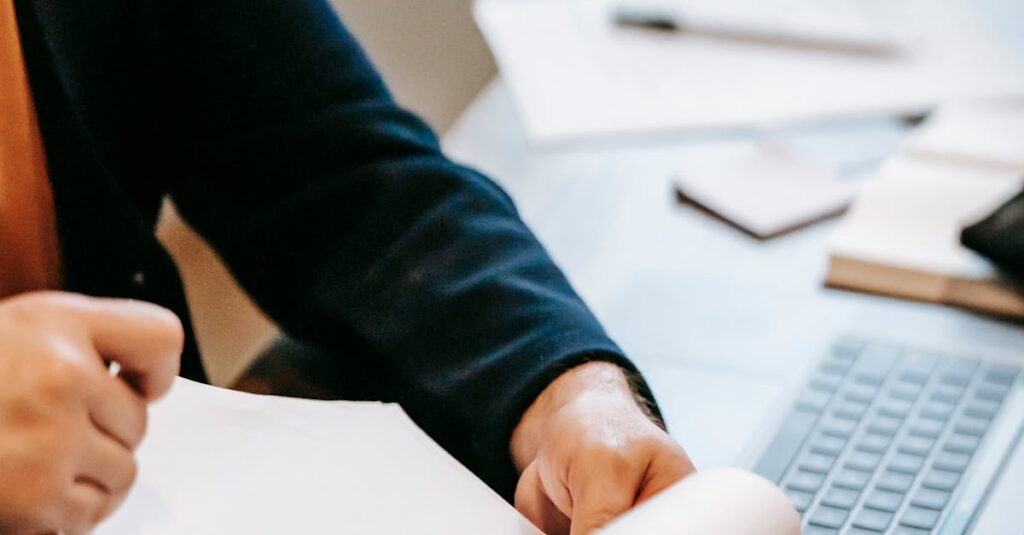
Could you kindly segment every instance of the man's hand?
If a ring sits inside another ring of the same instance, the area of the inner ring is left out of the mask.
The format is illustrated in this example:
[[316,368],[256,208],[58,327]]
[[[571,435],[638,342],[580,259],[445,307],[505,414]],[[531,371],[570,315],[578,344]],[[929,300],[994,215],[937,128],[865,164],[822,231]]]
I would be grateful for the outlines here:
[[[146,403],[166,393],[178,371],[183,341],[182,325],[173,313],[153,305],[133,301],[96,299],[71,294],[57,292],[29,294],[0,301],[0,533],[16,535],[61,532],[67,534],[88,532],[122,502],[136,474],[134,451],[143,437],[146,423]],[[107,362],[118,362],[121,372],[112,377]]]
[[542,393],[525,414],[514,432],[511,445],[513,459],[521,473],[515,496],[515,507],[549,535],[589,535],[616,517],[694,471],[694,467],[682,448],[652,421],[636,401],[624,372],[610,363],[593,362],[579,366],[563,374]]

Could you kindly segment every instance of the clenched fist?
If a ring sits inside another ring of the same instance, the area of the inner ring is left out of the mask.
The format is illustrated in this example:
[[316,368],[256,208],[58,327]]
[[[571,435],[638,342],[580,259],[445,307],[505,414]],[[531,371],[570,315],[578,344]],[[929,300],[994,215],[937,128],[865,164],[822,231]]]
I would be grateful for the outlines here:
[[512,436],[511,453],[521,473],[515,496],[515,507],[549,535],[590,535],[613,519],[693,472],[694,468],[684,450],[653,422],[637,402],[624,372],[617,365],[595,362],[582,365],[565,373],[551,384],[529,408]]
[[[183,341],[182,325],[174,314],[154,305],[132,301],[91,298],[67,293],[32,293],[0,301],[0,533],[20,535],[59,532],[70,534],[87,532],[114,510],[125,497],[137,472],[133,454],[146,428],[146,405],[166,393],[178,371]],[[115,376],[109,370],[109,362],[118,363],[120,370]]]

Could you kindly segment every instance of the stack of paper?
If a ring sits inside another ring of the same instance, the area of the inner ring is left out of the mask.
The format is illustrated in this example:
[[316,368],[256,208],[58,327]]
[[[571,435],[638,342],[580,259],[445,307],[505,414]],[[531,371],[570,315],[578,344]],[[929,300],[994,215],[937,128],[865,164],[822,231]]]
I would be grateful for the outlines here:
[[325,402],[252,395],[216,388],[178,379],[171,394],[151,409],[149,432],[138,454],[140,477],[123,507],[95,532],[99,535],[311,534],[320,533],[450,535],[488,534],[507,535],[537,535],[541,532],[419,430],[398,406],[372,403]]
[[1013,162],[1024,162],[1024,146],[1012,147],[1016,141],[995,134],[1003,131],[1006,120],[1024,120],[1024,109],[1004,106],[998,114],[991,108],[958,104],[940,111],[909,139],[906,151],[884,165],[878,176],[864,186],[842,224],[832,238],[827,283],[831,286],[961,306],[1000,315],[1024,317],[1024,295],[1003,279],[985,259],[962,246],[959,239],[962,228],[985,217],[1024,187],[1024,166]]
[[[543,535],[534,526],[427,437],[396,405],[302,400],[239,393],[178,379],[168,397],[150,409],[150,430],[138,454],[140,469],[138,481],[123,506],[94,532],[100,535],[266,535],[332,533],[388,535]],[[766,535],[799,535],[799,519],[781,491],[755,474],[731,470],[693,476],[655,497],[611,527],[608,535],[680,535],[693,532],[738,535],[756,532]]]
[[[504,79],[516,99],[527,134],[536,144],[602,136],[741,127],[824,118],[843,118],[896,113],[920,113],[945,100],[957,97],[1024,94],[1024,65],[960,0],[859,0],[855,2],[889,27],[904,45],[894,54],[882,56],[777,46],[704,36],[697,33],[657,31],[616,26],[613,13],[632,0],[477,0],[476,18],[496,57]],[[763,12],[785,13],[789,20],[821,3],[815,0],[750,0]]]

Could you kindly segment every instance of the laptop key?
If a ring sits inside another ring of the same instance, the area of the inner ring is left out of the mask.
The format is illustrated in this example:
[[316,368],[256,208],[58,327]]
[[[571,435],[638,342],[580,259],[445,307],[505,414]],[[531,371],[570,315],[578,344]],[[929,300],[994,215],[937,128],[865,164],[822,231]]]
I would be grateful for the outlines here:
[[848,510],[821,505],[814,509],[808,517],[808,523],[815,525],[830,528],[839,528],[843,526],[849,514]]
[[940,385],[933,390],[929,396],[929,400],[950,404],[954,404],[958,403],[964,392],[964,388],[961,386],[953,386],[946,384]]
[[893,535],[929,535],[932,533],[931,530],[924,530],[916,528],[905,526],[897,526],[892,532]]
[[803,457],[800,462],[799,467],[804,470],[820,474],[827,474],[831,469],[835,462],[835,457],[812,453]]
[[878,488],[894,492],[903,493],[907,492],[913,484],[914,476],[888,470],[882,474],[882,475],[874,485]]
[[853,521],[853,526],[876,531],[881,532],[887,529],[892,522],[893,514],[888,512],[880,511],[868,508],[863,508],[855,517]]
[[961,372],[945,372],[939,379],[941,384],[962,387],[964,387],[969,384],[971,379],[972,374]]
[[921,419],[912,423],[908,432],[912,435],[936,439],[941,433],[945,423],[934,420]]
[[911,371],[924,375],[926,379],[932,372],[939,362],[940,358],[934,354],[918,351],[905,351],[903,358],[899,361],[898,368],[902,371]]
[[802,470],[797,470],[789,479],[786,484],[786,488],[789,488],[807,492],[816,493],[821,486],[824,480],[824,476],[819,474]]
[[801,513],[807,510],[814,498],[814,494],[807,492],[794,489],[786,489],[785,493],[791,503],[796,510]]
[[821,504],[844,509],[851,509],[855,506],[860,495],[859,491],[840,487],[832,485],[825,493],[821,500]]
[[947,438],[943,446],[943,450],[955,453],[968,454],[972,454],[977,448],[980,443],[980,437],[967,435],[958,433],[954,433]]
[[825,455],[837,456],[842,452],[847,442],[841,438],[820,434],[811,441],[810,451]]
[[863,384],[852,384],[844,388],[842,394],[845,399],[868,404],[876,397],[878,391],[877,387]]
[[868,407],[868,403],[857,402],[855,401],[845,400],[837,404],[832,413],[834,417],[848,420],[859,421],[867,411]]
[[901,453],[896,455],[890,460],[889,469],[898,472],[915,475],[920,471],[924,463],[924,458],[918,456]]
[[866,472],[873,472],[881,462],[881,455],[877,453],[872,453],[861,451],[852,451],[847,457],[843,464],[845,467]]
[[979,400],[974,400],[964,409],[964,414],[971,417],[980,418],[991,420],[999,410],[999,404],[991,401]]
[[869,344],[863,348],[856,363],[855,369],[859,373],[886,376],[889,372],[902,352],[900,347],[883,344]]
[[872,453],[884,453],[888,448],[891,441],[891,437],[874,434],[866,434],[859,439],[855,447],[856,450]]
[[898,449],[901,452],[921,456],[927,456],[934,444],[934,439],[916,436],[906,436],[901,442]]
[[1009,385],[981,385],[975,390],[973,395],[975,399],[986,401],[1001,403],[1009,390]]
[[896,512],[899,508],[903,500],[904,494],[882,490],[874,490],[868,496],[865,502],[865,506],[874,509],[887,512]]
[[951,495],[951,492],[921,487],[915,494],[911,500],[911,504],[915,506],[941,511],[947,504]]
[[902,383],[899,385],[891,388],[888,393],[889,397],[910,402],[916,401],[922,389],[921,385],[910,383]]
[[871,476],[869,472],[846,469],[841,469],[835,476],[832,482],[835,486],[859,491],[864,488]]
[[922,481],[922,486],[928,488],[945,491],[952,491],[956,486],[959,481],[960,477],[959,473],[936,469],[932,469],[927,473]]
[[947,421],[951,415],[956,405],[948,403],[935,401],[929,401],[923,405],[918,414],[923,418],[935,420],[943,422]]
[[882,416],[877,416],[868,423],[867,431],[871,433],[888,436],[890,437],[895,435],[898,431],[902,424],[901,420],[894,418]]
[[821,431],[825,434],[841,438],[849,438],[855,429],[857,424],[848,420],[834,418],[830,418],[821,425]]
[[940,365],[940,370],[946,372],[953,372],[972,375],[978,367],[980,362],[975,359],[963,358],[947,358],[942,361]]
[[956,422],[953,430],[957,433],[978,437],[981,437],[985,432],[990,421],[979,418],[966,417]]
[[960,473],[966,469],[970,461],[970,456],[966,454],[942,451],[935,458],[933,462],[933,467],[943,470]]
[[885,416],[902,419],[906,418],[912,407],[912,403],[904,400],[894,399],[888,399],[879,406],[878,413]]
[[995,365],[990,365],[983,375],[983,381],[989,383],[1008,385],[1012,384],[1019,370],[1018,366],[997,364]]
[[807,528],[802,531],[803,535],[838,535],[839,531],[835,529],[822,527],[820,526],[809,525]]
[[936,524],[940,515],[939,511],[911,506],[902,514],[899,523],[906,526],[923,529],[932,529]]

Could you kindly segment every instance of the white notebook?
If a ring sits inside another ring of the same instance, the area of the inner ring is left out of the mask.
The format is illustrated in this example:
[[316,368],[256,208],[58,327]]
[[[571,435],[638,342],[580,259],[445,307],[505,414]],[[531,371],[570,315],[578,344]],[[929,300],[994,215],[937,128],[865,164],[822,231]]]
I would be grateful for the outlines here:
[[[539,535],[540,531],[424,434],[396,405],[302,400],[240,393],[178,379],[168,397],[151,406],[149,432],[138,452],[140,475],[125,504],[94,532],[99,535],[264,535],[334,533],[373,535]],[[688,527],[701,527],[700,533],[791,535],[799,534],[798,518],[782,493],[768,482],[745,472],[725,471],[690,477],[609,528],[608,535],[679,535],[692,532]]]
[[[502,77],[515,99],[526,134],[536,144],[567,142],[599,137],[760,126],[828,118],[845,118],[923,112],[945,100],[961,97],[1024,94],[1024,64],[962,0],[861,0],[842,2],[863,10],[891,28],[905,46],[892,56],[875,56],[771,46],[685,33],[619,27],[613,21],[615,10],[631,3],[650,5],[653,0],[477,0],[476,19],[497,60]],[[789,21],[823,4],[814,0],[733,0],[766,12],[785,13]],[[657,0],[671,6],[674,0]]]
[[955,305],[1000,315],[1024,317],[1024,295],[999,279],[999,275],[985,259],[961,245],[958,239],[962,228],[987,215],[1022,189],[1021,174],[1011,170],[904,155],[888,162],[875,178],[866,183],[830,242],[830,261],[827,282],[831,286],[924,301]]

